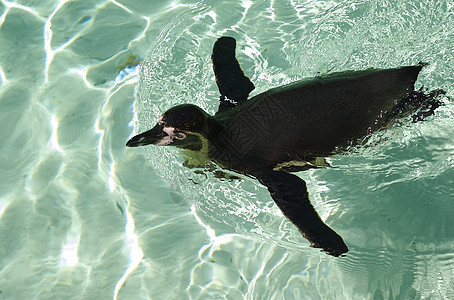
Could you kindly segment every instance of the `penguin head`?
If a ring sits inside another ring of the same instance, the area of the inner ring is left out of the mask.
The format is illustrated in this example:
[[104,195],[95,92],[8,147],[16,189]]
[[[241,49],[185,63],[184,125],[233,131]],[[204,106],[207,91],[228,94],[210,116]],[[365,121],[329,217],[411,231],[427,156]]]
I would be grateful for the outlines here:
[[127,142],[126,146],[131,147],[145,146],[151,144],[163,146],[166,145],[172,145],[181,148],[194,150],[198,150],[202,148],[203,139],[207,139],[210,132],[210,123],[215,122],[213,118],[200,108],[194,105],[188,104],[182,104],[174,107],[165,112],[158,120],[157,124],[150,130],[133,137]]

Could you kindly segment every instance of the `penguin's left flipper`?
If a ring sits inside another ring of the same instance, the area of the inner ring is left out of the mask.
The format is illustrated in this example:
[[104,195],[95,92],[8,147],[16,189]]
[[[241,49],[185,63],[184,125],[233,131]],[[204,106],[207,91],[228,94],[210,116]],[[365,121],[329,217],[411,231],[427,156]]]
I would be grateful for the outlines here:
[[267,187],[273,199],[285,216],[297,227],[304,237],[310,241],[311,247],[320,248],[328,254],[336,257],[348,252],[348,248],[341,237],[324,223],[320,218],[309,200],[306,184],[302,179],[295,175],[280,171],[266,170],[253,173],[254,175],[261,183]]
[[236,39],[229,37],[221,37],[214,44],[211,58],[218,88],[221,94],[218,112],[235,107],[238,104],[247,100],[249,94],[255,87],[253,83],[244,74],[235,56]]

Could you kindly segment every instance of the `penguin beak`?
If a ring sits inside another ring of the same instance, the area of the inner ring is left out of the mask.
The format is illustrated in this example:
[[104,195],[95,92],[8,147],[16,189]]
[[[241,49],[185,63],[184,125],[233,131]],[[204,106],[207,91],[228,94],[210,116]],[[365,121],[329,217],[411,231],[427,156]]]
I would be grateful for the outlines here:
[[167,136],[168,136],[166,132],[163,131],[163,127],[158,124],[150,130],[135,136],[130,139],[126,144],[127,147],[134,147],[143,146],[151,144],[158,144]]

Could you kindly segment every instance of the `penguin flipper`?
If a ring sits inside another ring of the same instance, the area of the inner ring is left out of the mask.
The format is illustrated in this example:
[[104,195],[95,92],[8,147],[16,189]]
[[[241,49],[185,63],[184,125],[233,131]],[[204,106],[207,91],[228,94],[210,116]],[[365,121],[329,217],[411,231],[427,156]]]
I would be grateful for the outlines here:
[[221,37],[214,44],[211,58],[218,88],[221,94],[220,101],[221,102],[218,109],[218,113],[226,109],[233,108],[238,104],[247,100],[249,94],[255,87],[253,83],[244,74],[235,56],[236,39],[229,37]]
[[306,239],[311,243],[310,247],[320,248],[328,254],[336,257],[347,252],[349,250],[341,237],[324,223],[320,218],[309,200],[307,189],[305,181],[295,175],[280,171],[267,170],[254,173],[254,175],[261,183],[267,187],[273,199],[283,213],[299,230]]

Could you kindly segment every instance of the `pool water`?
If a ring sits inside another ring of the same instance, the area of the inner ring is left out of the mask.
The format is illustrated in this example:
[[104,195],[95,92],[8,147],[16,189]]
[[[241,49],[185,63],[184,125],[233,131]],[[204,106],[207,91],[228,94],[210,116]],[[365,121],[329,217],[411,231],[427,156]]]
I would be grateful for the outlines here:
[[[197,2],[125,0],[109,1],[0,1],[0,202],[0,299],[454,299],[454,123],[454,3],[448,0],[298,1],[201,1]],[[216,111],[219,95],[209,59],[214,41],[223,34],[237,38],[237,59],[256,87],[251,95],[303,78],[337,71],[395,67],[428,61],[415,86],[448,91],[443,106],[424,122],[412,123],[408,118],[369,139],[368,144],[329,158],[330,167],[298,173],[307,183],[312,202],[322,219],[342,236],[350,249],[345,257],[334,258],[312,248],[274,204],[266,189],[253,179],[221,180],[205,169],[186,169],[177,148],[165,147],[125,148],[125,143],[133,134],[149,129],[166,109],[181,103],[197,104],[211,114]]]

